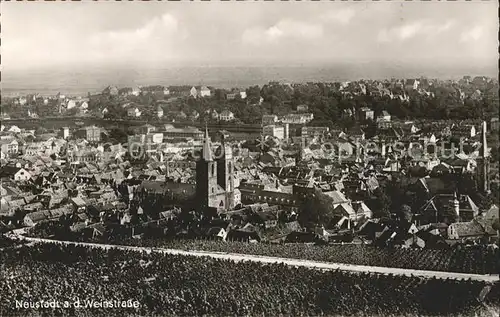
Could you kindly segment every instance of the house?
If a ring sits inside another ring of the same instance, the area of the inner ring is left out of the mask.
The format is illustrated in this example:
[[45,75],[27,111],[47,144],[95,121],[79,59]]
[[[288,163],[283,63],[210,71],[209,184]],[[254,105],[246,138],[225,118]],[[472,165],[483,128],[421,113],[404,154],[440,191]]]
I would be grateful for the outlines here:
[[44,144],[36,143],[35,143],[26,144],[26,145],[24,149],[24,153],[29,156],[35,156],[43,152],[45,149],[43,145]]
[[11,132],[17,134],[17,133],[21,133],[21,129],[15,125],[13,125],[9,128],[8,132]]
[[24,96],[20,97],[19,97],[18,101],[21,106],[25,105],[28,101],[26,97]]
[[302,104],[300,105],[298,105],[297,108],[297,112],[307,112],[309,110],[308,105]]
[[15,154],[19,152],[19,144],[17,140],[13,139],[0,139],[1,152],[7,156]]
[[219,115],[219,120],[224,121],[231,121],[235,119],[234,115],[231,111],[227,110],[223,110]]
[[200,89],[199,94],[199,96],[203,98],[204,97],[210,97],[211,93],[210,88],[209,90],[206,86],[202,86]]
[[197,89],[193,86],[190,90],[189,95],[190,96],[194,98],[197,98],[198,97],[198,93]]
[[475,164],[473,164],[472,160],[467,159],[458,157],[452,157],[454,158],[444,159],[442,161],[443,163],[450,167],[452,172],[460,174],[462,173],[471,172],[475,169]]
[[317,233],[311,232],[293,231],[286,236],[285,243],[309,243],[317,241],[318,237]]
[[178,214],[179,214],[180,210],[174,208],[174,209],[164,211],[159,213],[160,219],[164,219],[168,221],[176,219]]
[[382,129],[387,129],[392,127],[391,116],[385,109],[382,113],[377,116],[376,120],[377,124],[377,128]]
[[472,200],[469,195],[439,194],[435,195],[420,208],[419,214],[416,218],[422,224],[434,222],[442,222],[449,223],[469,221],[477,217],[479,213],[479,207]]
[[374,120],[374,111],[371,109],[367,107],[363,107],[360,109],[361,119],[362,120]]
[[409,236],[400,244],[406,247],[413,247],[424,248],[426,245],[426,241],[419,236],[414,234]]
[[152,133],[156,131],[156,127],[150,124],[144,124],[146,125],[141,126],[136,130],[138,134],[148,134]]
[[127,110],[127,116],[130,117],[140,117],[142,113],[138,108],[132,108]]
[[[278,218],[274,212],[270,210],[263,210],[255,212],[258,218],[258,221],[267,229],[276,227],[278,223]],[[274,206],[272,207],[276,207],[278,206]]]
[[420,82],[419,80],[415,79],[408,79],[406,80],[405,81],[405,86],[404,86],[406,91],[415,90],[417,90],[419,86]]
[[179,128],[175,128],[167,125],[163,134],[166,139],[178,139],[176,138],[185,139],[189,139],[200,140],[203,138],[204,134],[201,130],[198,129],[193,127]]
[[235,100],[238,95],[239,97],[239,93],[233,92],[226,94],[226,99],[229,100]]
[[230,93],[226,94],[226,99],[229,100],[233,100],[237,98],[244,99],[246,99],[247,96],[246,91],[242,90],[244,91],[236,90],[232,90]]
[[211,114],[212,119],[217,119],[219,118],[219,114],[218,113],[215,109],[210,112]]
[[118,88],[114,86],[109,86],[105,88],[102,93],[104,95],[117,96],[119,92]]
[[26,214],[23,220],[24,224],[27,226],[32,227],[41,222],[48,221],[51,217],[51,215],[49,211],[45,210],[43,211],[39,211],[33,212]]
[[88,127],[81,128],[74,132],[75,137],[78,138],[84,139],[89,142],[100,142],[101,140],[101,128],[96,126],[86,126]]
[[364,219],[372,218],[373,214],[373,213],[369,207],[362,201],[355,201],[357,202],[352,202],[352,207],[356,215],[356,218],[366,218]]
[[196,110],[194,110],[190,113],[189,118],[192,120],[196,120],[198,119],[200,115],[199,114]]
[[491,118],[490,121],[490,131],[497,131],[498,133],[499,127],[499,118],[497,117],[493,118]]
[[410,163],[413,172],[422,170],[419,168],[425,168],[425,170],[429,171],[433,171],[435,167],[439,165],[441,161],[437,158],[430,156],[424,156],[417,154],[416,155],[411,152],[409,153],[413,155],[412,156]]
[[482,96],[482,92],[478,89],[476,90],[470,95],[470,99],[475,100],[480,100]]
[[365,132],[358,126],[351,126],[347,131],[347,135],[351,137],[352,139],[357,140],[364,140],[365,138]]
[[75,100],[68,100],[66,104],[66,109],[68,109],[68,110],[76,107],[77,105]]
[[263,135],[266,136],[270,136],[281,140],[284,139],[288,138],[288,125],[281,125],[283,126],[275,125],[267,125],[263,127]]
[[80,101],[79,105],[80,109],[84,111],[84,112],[88,110],[89,109],[89,105],[87,101],[83,100],[81,101]]
[[158,106],[157,109],[157,116],[158,118],[162,118],[164,114],[164,111],[162,107],[160,106]]
[[425,144],[435,144],[438,140],[438,139],[434,133],[426,133],[421,135],[420,135],[419,139],[420,143]]
[[382,113],[377,116],[377,122],[382,121],[391,121],[391,115],[385,110],[383,110]]
[[472,240],[487,238],[494,236],[498,233],[494,230],[489,223],[476,220],[473,220],[468,222],[459,222],[450,224],[447,229],[447,235],[448,239],[453,240],[461,239]]
[[319,136],[323,136],[330,131],[328,127],[319,127],[305,126],[301,128],[301,136],[305,138],[310,138]]
[[499,208],[497,205],[492,205],[485,213],[484,212],[483,219],[490,221],[498,221],[499,217]]
[[31,174],[29,172],[22,168],[13,166],[4,166],[0,168],[0,178],[6,178],[11,179],[15,181],[26,181],[30,179],[31,178]]
[[278,121],[278,117],[275,115],[263,115],[262,118],[262,125],[272,125],[277,123]]
[[289,114],[285,115],[282,119],[282,123],[295,124],[305,124],[313,120],[314,118],[313,114],[311,113],[302,113],[300,114]]
[[61,130],[61,135],[63,139],[68,139],[70,135],[70,128],[68,127],[62,127]]
[[94,223],[96,224],[89,225],[88,228],[90,228],[92,231],[92,237],[94,238],[106,235],[107,229],[102,223]]
[[71,197],[71,202],[76,211],[77,212],[81,212],[85,211],[87,204],[81,197],[73,197],[72,199]]
[[216,227],[212,227],[206,232],[206,236],[212,239],[214,239],[222,241],[226,241],[226,240],[228,233],[224,228]]
[[453,137],[460,138],[468,138],[466,139],[472,138],[476,136],[476,130],[474,125],[465,125],[459,124],[461,125],[454,125],[451,129],[451,134]]
[[246,230],[244,229],[246,228],[241,228],[243,229],[231,230],[229,231],[226,237],[226,240],[233,241],[242,241],[249,242],[256,241],[260,243],[261,239],[259,235],[256,231]]
[[28,212],[32,212],[39,211],[43,209],[43,204],[40,202],[37,202],[33,203],[27,204],[23,206],[24,211]]
[[127,87],[119,89],[118,94],[121,96],[128,96],[132,95],[132,88],[130,87]]

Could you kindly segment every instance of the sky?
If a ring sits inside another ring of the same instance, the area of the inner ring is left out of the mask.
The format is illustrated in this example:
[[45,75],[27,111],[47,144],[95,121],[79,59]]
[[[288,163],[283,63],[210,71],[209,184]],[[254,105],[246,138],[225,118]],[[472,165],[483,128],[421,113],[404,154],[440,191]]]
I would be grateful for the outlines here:
[[470,65],[496,69],[498,60],[498,1],[446,2],[303,2],[113,2],[37,2],[1,2],[1,57],[3,71],[39,68],[100,67],[104,65],[124,65],[140,67],[215,66],[304,66],[346,64],[397,64],[437,68]]

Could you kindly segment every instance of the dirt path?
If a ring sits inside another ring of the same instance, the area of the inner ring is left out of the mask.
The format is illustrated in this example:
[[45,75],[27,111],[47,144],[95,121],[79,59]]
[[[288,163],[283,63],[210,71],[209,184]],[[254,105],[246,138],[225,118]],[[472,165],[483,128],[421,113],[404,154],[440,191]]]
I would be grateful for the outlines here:
[[204,251],[143,247],[89,243],[80,242],[64,241],[26,237],[17,235],[17,238],[33,242],[50,243],[70,245],[77,245],[100,248],[104,249],[115,248],[123,250],[132,250],[140,252],[148,252],[146,253],[157,252],[167,254],[171,254],[191,256],[206,256],[219,259],[230,260],[237,262],[242,261],[251,261],[265,263],[281,263],[293,266],[299,266],[327,270],[338,270],[354,272],[366,272],[382,274],[389,274],[409,276],[417,276],[427,278],[466,280],[468,279],[492,283],[496,282],[500,280],[499,275],[486,275],[424,270],[420,270],[396,268],[372,266],[357,265],[306,260],[265,256],[246,254],[228,253]]

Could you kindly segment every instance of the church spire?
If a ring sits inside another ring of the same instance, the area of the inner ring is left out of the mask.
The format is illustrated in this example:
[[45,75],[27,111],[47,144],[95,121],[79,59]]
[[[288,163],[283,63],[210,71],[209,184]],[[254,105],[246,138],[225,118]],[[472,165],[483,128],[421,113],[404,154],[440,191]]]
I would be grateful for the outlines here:
[[205,137],[203,146],[202,151],[202,158],[206,161],[212,161],[213,159],[211,145],[211,141],[208,132],[207,124],[206,126],[205,129]]

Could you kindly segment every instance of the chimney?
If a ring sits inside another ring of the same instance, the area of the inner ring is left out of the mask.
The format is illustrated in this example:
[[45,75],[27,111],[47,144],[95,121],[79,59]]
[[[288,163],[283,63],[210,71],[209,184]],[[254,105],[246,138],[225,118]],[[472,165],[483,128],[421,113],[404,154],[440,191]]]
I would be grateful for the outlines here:
[[482,158],[486,158],[488,156],[487,149],[487,143],[486,136],[487,126],[486,121],[483,121],[482,128],[482,150],[481,154]]
[[453,209],[459,220],[460,222],[460,204],[457,195],[456,191],[454,194],[454,199],[452,201],[452,205]]

